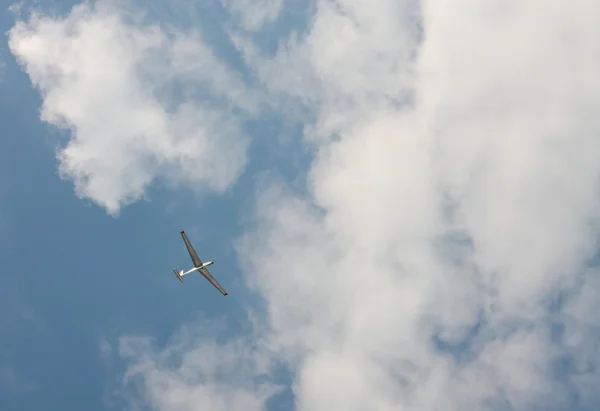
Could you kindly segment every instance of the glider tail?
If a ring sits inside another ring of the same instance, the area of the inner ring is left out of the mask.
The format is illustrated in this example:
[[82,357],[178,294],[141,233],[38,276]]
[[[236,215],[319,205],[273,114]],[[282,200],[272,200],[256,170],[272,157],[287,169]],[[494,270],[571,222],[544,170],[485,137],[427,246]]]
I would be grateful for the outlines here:
[[183,271],[181,273],[179,272],[175,269],[173,271],[175,275],[182,284],[184,281],[181,275],[181,274]]

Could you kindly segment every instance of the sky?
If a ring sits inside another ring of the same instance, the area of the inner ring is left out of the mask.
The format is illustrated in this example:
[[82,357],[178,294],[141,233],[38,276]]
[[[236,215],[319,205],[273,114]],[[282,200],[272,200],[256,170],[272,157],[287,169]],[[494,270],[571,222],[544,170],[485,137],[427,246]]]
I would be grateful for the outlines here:
[[[600,223],[600,3],[593,0],[518,1],[428,0],[201,0],[102,0],[83,2],[54,0],[2,2],[0,58],[0,304],[0,409],[88,410],[461,411],[597,410],[600,405],[600,340],[598,242]],[[179,283],[171,271],[192,266],[178,231],[184,228],[202,259],[215,261],[210,271],[230,294],[225,298],[198,274]]]

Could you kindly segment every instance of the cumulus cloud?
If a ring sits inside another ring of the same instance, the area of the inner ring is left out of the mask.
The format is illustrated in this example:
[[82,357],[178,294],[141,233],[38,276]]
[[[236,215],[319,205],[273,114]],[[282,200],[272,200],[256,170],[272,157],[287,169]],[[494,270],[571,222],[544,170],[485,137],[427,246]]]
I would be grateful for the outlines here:
[[[221,192],[236,180],[245,166],[248,141],[242,130],[243,117],[255,112],[257,105],[237,73],[215,57],[198,32],[184,32],[147,22],[143,14],[131,8],[118,7],[110,1],[76,5],[66,17],[48,17],[34,13],[27,19],[18,21],[9,33],[9,47],[42,95],[41,119],[70,132],[69,142],[58,154],[61,176],[73,181],[78,195],[96,202],[113,214],[117,214],[122,206],[142,198],[149,184],[157,178]],[[243,114],[236,116],[230,114],[234,109]]]
[[[317,150],[307,178],[308,195],[296,193],[276,178],[257,187],[256,228],[240,239],[240,260],[250,286],[264,298],[264,317],[256,320],[255,344],[243,338],[223,345],[186,335],[157,351],[142,340],[130,340],[121,351],[134,362],[129,371],[157,409],[262,409],[269,394],[262,382],[251,377],[271,375],[270,363],[281,361],[292,371],[296,410],[508,410],[597,408],[599,322],[596,318],[600,281],[594,265],[599,212],[600,145],[600,56],[597,45],[600,34],[600,6],[591,0],[561,1],[526,0],[517,2],[456,0],[436,1],[340,1],[317,1],[306,33],[290,35],[273,57],[239,33],[233,40],[272,98],[309,108],[305,136]],[[212,358],[221,356],[226,372],[217,376]],[[232,377],[238,368],[245,382]],[[103,168],[96,176],[112,176]]]
[[599,404],[590,387],[597,383],[596,346],[588,341],[597,336],[593,297],[598,291],[593,273],[583,274],[594,255],[597,230],[600,167],[599,122],[592,114],[600,109],[600,55],[594,49],[598,37],[599,7],[589,1],[544,3],[538,1],[514,2],[421,2],[422,29],[407,18],[415,11],[413,2],[318,2],[310,31],[301,41],[291,40],[268,62],[243,39],[237,42],[272,92],[291,94],[313,109],[316,119],[309,137],[317,136],[318,153],[310,173],[310,198],[300,198],[275,185],[258,202],[259,229],[242,243],[242,257],[252,283],[265,298],[271,348],[296,369],[295,391],[299,409],[449,409],[561,409]]

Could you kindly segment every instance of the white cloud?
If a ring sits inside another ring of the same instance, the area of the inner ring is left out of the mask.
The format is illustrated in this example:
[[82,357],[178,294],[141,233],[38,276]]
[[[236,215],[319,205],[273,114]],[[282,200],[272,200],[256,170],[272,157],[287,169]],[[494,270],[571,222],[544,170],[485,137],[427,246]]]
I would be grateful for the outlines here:
[[[291,94],[311,105],[317,116],[314,134],[323,137],[311,175],[312,199],[302,199],[275,188],[259,206],[261,228],[245,242],[243,265],[266,300],[272,346],[295,367],[298,409],[491,409],[572,408],[573,393],[582,395],[580,405],[597,406],[591,387],[600,380],[590,365],[580,377],[562,364],[574,361],[595,364],[597,349],[583,338],[570,342],[569,328],[590,329],[597,322],[588,303],[567,319],[551,310],[551,302],[567,292],[569,306],[580,299],[581,272],[595,251],[600,177],[600,121],[592,115],[600,109],[600,55],[595,50],[599,36],[600,8],[593,2],[504,2],[422,2],[424,43],[405,21],[412,5],[400,2],[319,2],[313,26],[304,41],[293,41],[268,63],[240,38],[238,42],[272,91]],[[399,108],[393,103],[413,87],[415,104]],[[566,321],[565,336],[555,336],[552,321]],[[600,290],[587,286],[588,301]],[[412,50],[419,50],[413,67]],[[433,344],[439,339],[445,350]]]
[[[268,375],[271,361],[282,360],[293,370],[297,410],[422,410],[573,409],[577,406],[597,408],[598,361],[597,272],[586,267],[595,252],[598,222],[600,170],[600,76],[600,55],[596,49],[600,35],[600,7],[597,2],[524,0],[519,2],[455,0],[422,2],[423,33],[412,20],[415,2],[349,0],[334,2],[317,1],[309,32],[282,45],[274,58],[266,58],[258,47],[240,36],[234,40],[275,100],[308,105],[316,119],[306,131],[318,150],[309,177],[309,197],[291,193],[284,183],[270,181],[259,187],[258,228],[241,241],[241,262],[250,283],[265,299],[266,318],[257,320],[256,345],[241,339],[220,347],[213,341],[184,335],[158,353],[145,343],[121,352],[135,362],[128,374],[136,377],[149,401],[158,409],[261,409],[269,391],[250,377]],[[224,374],[216,374],[214,358],[223,360]],[[161,38],[157,33],[143,36],[144,41]],[[176,366],[170,360],[172,353],[180,357]],[[148,147],[167,143],[154,140]]]
[[[261,410],[265,401],[277,391],[277,387],[268,379],[269,362],[259,351],[258,345],[249,340],[231,340],[225,344],[220,344],[216,338],[210,337],[198,327],[183,327],[172,339],[168,348],[158,352],[149,338],[125,337],[121,339],[119,349],[120,355],[132,362],[124,378],[125,383],[136,387],[136,395],[129,398],[132,404],[147,403],[152,409],[167,410],[180,410],[207,409],[216,411],[225,410]],[[202,324],[209,330],[214,330],[216,324]]]
[[283,42],[275,58],[269,60],[247,39],[237,36],[232,38],[270,91],[294,97],[318,112],[318,120],[313,129],[318,136],[327,138],[344,128],[349,118],[359,118],[373,107],[406,101],[409,96],[413,78],[411,70],[406,70],[414,59],[419,33],[412,18],[414,6],[412,1],[391,1],[383,0],[368,4],[361,1],[344,1],[340,2],[316,1],[316,15],[310,19],[311,27],[305,38],[298,40],[298,33],[293,32],[288,42]]
[[113,353],[113,349],[111,344],[105,339],[101,339],[99,346],[99,352],[102,359],[106,360],[110,359]]
[[[234,182],[245,166],[248,142],[241,129],[242,118],[229,115],[229,107],[236,107],[250,115],[257,107],[238,75],[215,57],[198,33],[183,33],[176,30],[143,23],[144,17],[140,12],[119,8],[109,1],[77,5],[66,18],[45,17],[33,13],[28,20],[18,21],[9,34],[9,47],[44,98],[40,116],[43,120],[71,132],[71,140],[59,154],[61,176],[74,181],[78,195],[92,200],[116,215],[122,206],[135,201],[144,195],[146,187],[157,178],[222,191]],[[172,93],[179,87],[182,91],[179,97]]]
[[265,25],[276,21],[283,7],[283,0],[220,0],[221,3],[229,10],[231,14],[239,19],[242,26],[247,30],[251,30],[255,31],[260,29]]

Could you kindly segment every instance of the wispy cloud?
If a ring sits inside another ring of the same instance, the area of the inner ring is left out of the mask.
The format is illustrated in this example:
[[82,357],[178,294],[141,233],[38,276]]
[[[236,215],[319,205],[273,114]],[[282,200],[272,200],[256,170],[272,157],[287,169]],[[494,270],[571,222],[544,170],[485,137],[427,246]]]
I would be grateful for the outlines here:
[[193,409],[228,410],[262,410],[268,398],[278,391],[278,387],[267,377],[270,366],[268,357],[261,353],[260,345],[250,339],[230,340],[224,344],[219,342],[214,333],[216,324],[205,323],[200,326],[184,327],[174,336],[165,350],[158,350],[150,339],[137,337],[125,337],[120,340],[119,354],[132,363],[124,377],[125,384],[132,387],[130,400],[132,404],[149,404],[153,409],[168,410]]
[[14,367],[7,365],[3,365],[0,369],[0,384],[4,392],[14,396],[22,396],[30,394],[38,389],[37,385],[31,382],[24,380],[17,372]]
[[[297,410],[424,410],[567,409],[598,406],[598,330],[595,297],[600,291],[597,272],[590,266],[597,248],[600,170],[600,54],[596,51],[600,32],[600,6],[591,1],[476,2],[467,0],[429,1],[383,1],[316,1],[308,32],[284,40],[273,58],[241,34],[232,39],[274,100],[308,107],[313,121],[306,124],[306,136],[318,150],[308,176],[308,196],[292,193],[282,181],[267,182],[257,189],[257,229],[243,236],[239,257],[250,285],[265,299],[264,317],[256,320],[258,347],[243,338],[221,346],[209,338],[179,337],[163,351],[152,348],[145,340],[125,340],[121,351],[134,362],[128,373],[138,379],[147,398],[159,409],[261,409],[270,391],[251,377],[268,376],[271,361],[282,361],[292,369]],[[30,67],[56,67],[58,57],[48,62],[26,66],[35,83],[46,91],[44,118],[52,119],[72,112],[47,108],[56,99],[45,84],[55,77],[54,71],[36,71]],[[151,181],[146,167],[128,172],[142,183],[102,198],[91,183],[81,186],[108,205],[120,203]],[[118,40],[144,46],[124,50],[150,50],[161,45],[162,31],[137,31]],[[13,42],[32,25],[51,33],[59,22],[38,18],[13,30]],[[180,141],[165,133],[146,145],[178,152]],[[113,171],[97,168],[97,184],[114,180]],[[214,359],[222,360],[225,371],[216,375]],[[113,18],[110,34],[125,29]],[[154,79],[132,95],[155,87]],[[240,368],[244,384],[234,374]]]
[[220,0],[221,4],[229,10],[233,17],[237,19],[243,28],[255,31],[259,30],[265,25],[276,21],[282,9],[284,4],[283,0]]

